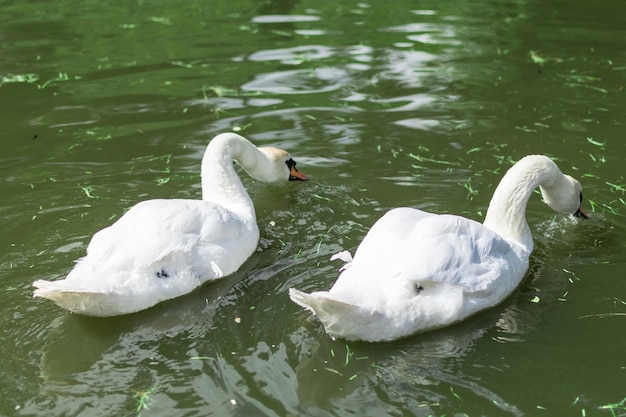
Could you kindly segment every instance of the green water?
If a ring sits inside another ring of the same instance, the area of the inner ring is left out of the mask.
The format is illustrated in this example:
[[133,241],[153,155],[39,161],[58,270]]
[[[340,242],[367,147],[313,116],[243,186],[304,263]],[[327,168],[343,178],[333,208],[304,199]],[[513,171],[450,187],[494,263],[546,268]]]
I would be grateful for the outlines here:
[[[47,2],[0,1],[0,229],[3,235],[0,257],[0,415],[33,416],[466,416],[626,416],[626,343],[625,218],[624,140],[626,67],[625,3],[621,0],[587,1],[311,1]],[[534,152],[555,157],[562,170],[581,180],[591,219],[581,224],[552,212],[534,195],[527,216],[537,244],[526,281],[504,304],[447,329],[381,345],[330,340],[317,320],[288,300],[287,288],[328,289],[337,277],[338,264],[329,262],[330,255],[342,249],[354,250],[370,226],[388,209],[402,205],[482,219],[494,187],[511,162]],[[31,283],[38,278],[61,279],[84,252],[91,236],[140,200],[159,197],[200,198],[199,162],[206,143],[218,132],[237,130],[258,144],[279,146],[289,150],[312,181],[275,186],[243,178],[256,206],[261,238],[259,249],[235,275],[141,313],[110,319],[92,319],[69,314],[46,300],[33,299]]]

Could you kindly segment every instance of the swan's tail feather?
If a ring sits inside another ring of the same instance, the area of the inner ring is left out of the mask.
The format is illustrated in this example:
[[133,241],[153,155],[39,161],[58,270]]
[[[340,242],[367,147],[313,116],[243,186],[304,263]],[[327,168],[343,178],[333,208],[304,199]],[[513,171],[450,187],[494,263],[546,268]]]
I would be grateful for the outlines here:
[[302,307],[310,311],[314,314],[316,314],[314,307],[311,305],[313,304],[311,295],[298,290],[294,288],[289,288],[289,296],[292,301]]
[[377,314],[375,311],[366,311],[362,308],[356,305],[335,299],[330,293],[326,292],[305,293],[294,288],[289,288],[289,294],[292,301],[316,315],[324,322],[332,317],[340,317],[343,319],[349,318],[354,322],[369,321],[367,317]]
[[68,285],[63,282],[65,280],[57,281],[38,280],[33,283],[33,285],[36,289],[33,294],[34,297],[46,298],[54,301],[57,298],[66,294],[103,294],[98,292],[86,291],[82,291]]
[[356,305],[335,299],[329,292],[316,292],[309,294],[290,287],[289,296],[293,302],[310,311],[319,318],[328,333],[334,337],[341,337],[350,340],[356,339],[354,331],[361,327],[366,327],[375,326],[378,321],[374,319],[381,315],[378,312],[365,309]]
[[98,292],[82,290],[72,287],[62,281],[55,281],[37,280],[32,284],[36,289],[33,294],[34,297],[49,299],[61,307],[78,314],[100,317],[113,315],[110,313],[112,304],[118,305],[119,301],[114,302],[110,299],[109,295],[103,292]]

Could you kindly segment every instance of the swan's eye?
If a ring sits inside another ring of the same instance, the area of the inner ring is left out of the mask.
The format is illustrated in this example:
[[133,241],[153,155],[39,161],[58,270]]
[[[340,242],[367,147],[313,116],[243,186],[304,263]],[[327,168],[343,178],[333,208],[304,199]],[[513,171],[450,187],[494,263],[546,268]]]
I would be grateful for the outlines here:
[[290,170],[296,166],[296,162],[292,159],[290,158],[285,162],[287,166]]
[[581,190],[579,198],[580,202],[581,205],[583,201],[583,194]]

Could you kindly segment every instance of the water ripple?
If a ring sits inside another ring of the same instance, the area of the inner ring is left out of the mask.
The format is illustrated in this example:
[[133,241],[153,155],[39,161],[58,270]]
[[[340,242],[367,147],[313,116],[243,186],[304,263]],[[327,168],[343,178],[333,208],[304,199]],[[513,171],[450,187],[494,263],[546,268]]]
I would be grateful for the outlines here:
[[255,91],[268,92],[276,94],[291,94],[316,93],[332,91],[336,90],[349,83],[351,79],[347,71],[339,68],[327,67],[320,68],[283,71],[260,74],[256,75],[254,80],[241,86],[243,91]]
[[303,15],[259,15],[261,16],[256,16],[251,20],[255,23],[285,23],[304,22],[308,22],[317,21],[321,19],[319,16]]
[[334,48],[322,45],[308,45],[304,46],[299,46],[288,48],[273,49],[257,51],[247,56],[246,59],[250,61],[279,61],[285,64],[296,64],[300,63],[304,60],[317,60],[331,57],[334,53]]

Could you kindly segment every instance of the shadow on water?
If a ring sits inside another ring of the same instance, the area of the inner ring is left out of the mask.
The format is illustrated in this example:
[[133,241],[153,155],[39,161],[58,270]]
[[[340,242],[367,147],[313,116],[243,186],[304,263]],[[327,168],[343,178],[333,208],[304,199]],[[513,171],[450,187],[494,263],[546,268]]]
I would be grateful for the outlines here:
[[[288,332],[288,338],[277,338],[277,343],[263,341],[249,347],[244,356],[223,350],[215,356],[222,357],[221,372],[239,376],[242,380],[229,388],[247,386],[236,400],[244,402],[251,397],[256,400],[253,409],[266,415],[437,415],[444,409],[471,414],[484,412],[488,409],[501,415],[523,415],[519,408],[509,404],[492,389],[484,385],[462,366],[466,356],[473,353],[475,343],[496,328],[521,328],[513,322],[525,318],[518,312],[505,305],[453,327],[395,342],[378,344],[352,343],[330,339],[315,320],[298,313],[307,323]],[[239,345],[243,340],[234,340],[229,345]],[[461,399],[470,400],[470,405]]]
[[45,336],[40,366],[41,376],[48,380],[52,380],[77,373],[88,371],[109,352],[119,350],[119,346],[139,344],[164,338],[179,337],[191,338],[208,336],[214,327],[213,319],[220,304],[232,302],[227,295],[232,291],[233,285],[244,276],[254,262],[249,260],[240,271],[222,280],[208,284],[188,295],[164,302],[148,310],[130,315],[106,318],[94,318],[67,313],[56,318],[50,326],[50,332]]

